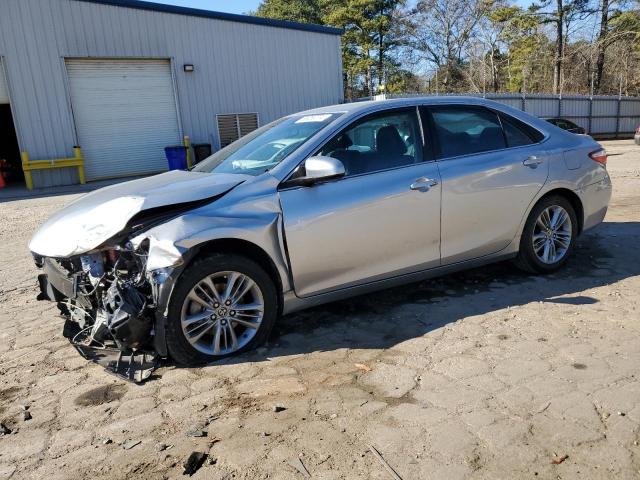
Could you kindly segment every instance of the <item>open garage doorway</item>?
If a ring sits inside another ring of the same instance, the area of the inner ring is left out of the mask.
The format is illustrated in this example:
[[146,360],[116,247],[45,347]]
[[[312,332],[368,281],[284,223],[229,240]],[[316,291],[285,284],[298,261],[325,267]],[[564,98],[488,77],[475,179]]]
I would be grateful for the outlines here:
[[9,98],[8,89],[5,81],[4,66],[0,56],[0,175],[2,175],[5,184],[24,184],[24,177],[21,165],[20,154],[15,126],[9,102]]

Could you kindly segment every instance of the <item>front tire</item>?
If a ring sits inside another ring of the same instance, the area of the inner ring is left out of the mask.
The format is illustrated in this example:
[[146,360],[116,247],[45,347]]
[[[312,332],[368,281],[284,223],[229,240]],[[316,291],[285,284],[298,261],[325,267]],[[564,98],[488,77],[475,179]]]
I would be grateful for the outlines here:
[[558,195],[553,195],[543,199],[536,204],[529,215],[522,234],[518,255],[515,260],[515,264],[523,270],[533,273],[551,273],[562,267],[566,262],[574,247],[578,231],[578,223],[574,208],[566,198]]
[[278,316],[278,295],[273,281],[263,268],[253,261],[245,257],[231,254],[215,254],[195,261],[181,276],[173,292],[168,310],[167,343],[170,356],[179,364],[189,366],[207,363],[255,348],[266,341]]

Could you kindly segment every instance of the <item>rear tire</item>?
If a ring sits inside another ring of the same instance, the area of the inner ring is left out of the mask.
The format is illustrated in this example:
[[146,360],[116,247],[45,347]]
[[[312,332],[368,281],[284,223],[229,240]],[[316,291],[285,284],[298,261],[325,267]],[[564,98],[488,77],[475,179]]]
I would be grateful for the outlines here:
[[579,227],[575,211],[572,205],[565,197],[558,195],[551,195],[540,200],[533,208],[527,220],[521,237],[519,251],[514,263],[518,268],[531,273],[550,273],[556,271],[564,265],[573,250]]
[[278,297],[275,285],[269,275],[255,262],[245,257],[231,254],[215,254],[197,260],[184,271],[174,290],[168,308],[167,333],[167,345],[170,356],[179,364],[185,366],[201,365],[255,348],[266,341],[278,316]]

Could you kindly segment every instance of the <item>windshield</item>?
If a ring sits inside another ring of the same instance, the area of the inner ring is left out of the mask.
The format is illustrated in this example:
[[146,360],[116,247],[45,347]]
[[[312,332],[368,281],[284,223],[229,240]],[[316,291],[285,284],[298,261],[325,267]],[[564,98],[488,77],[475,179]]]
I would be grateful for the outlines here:
[[272,168],[284,159],[312,136],[338,117],[341,113],[329,113],[325,114],[298,115],[281,118],[254,131],[215,153],[195,166],[192,171],[212,173],[238,173],[248,175],[258,175]]

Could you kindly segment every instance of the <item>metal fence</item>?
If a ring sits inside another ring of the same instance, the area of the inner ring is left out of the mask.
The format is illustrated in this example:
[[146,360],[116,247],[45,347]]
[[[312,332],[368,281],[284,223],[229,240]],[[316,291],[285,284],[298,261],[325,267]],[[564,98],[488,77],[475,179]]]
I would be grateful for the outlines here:
[[[526,94],[492,93],[484,94],[471,93],[466,95],[487,98],[544,118],[560,117],[570,120],[584,128],[592,135],[604,137],[629,137],[640,124],[640,97],[611,96],[560,95],[538,94]],[[386,94],[359,100],[363,100],[420,96],[424,95],[408,95]]]

